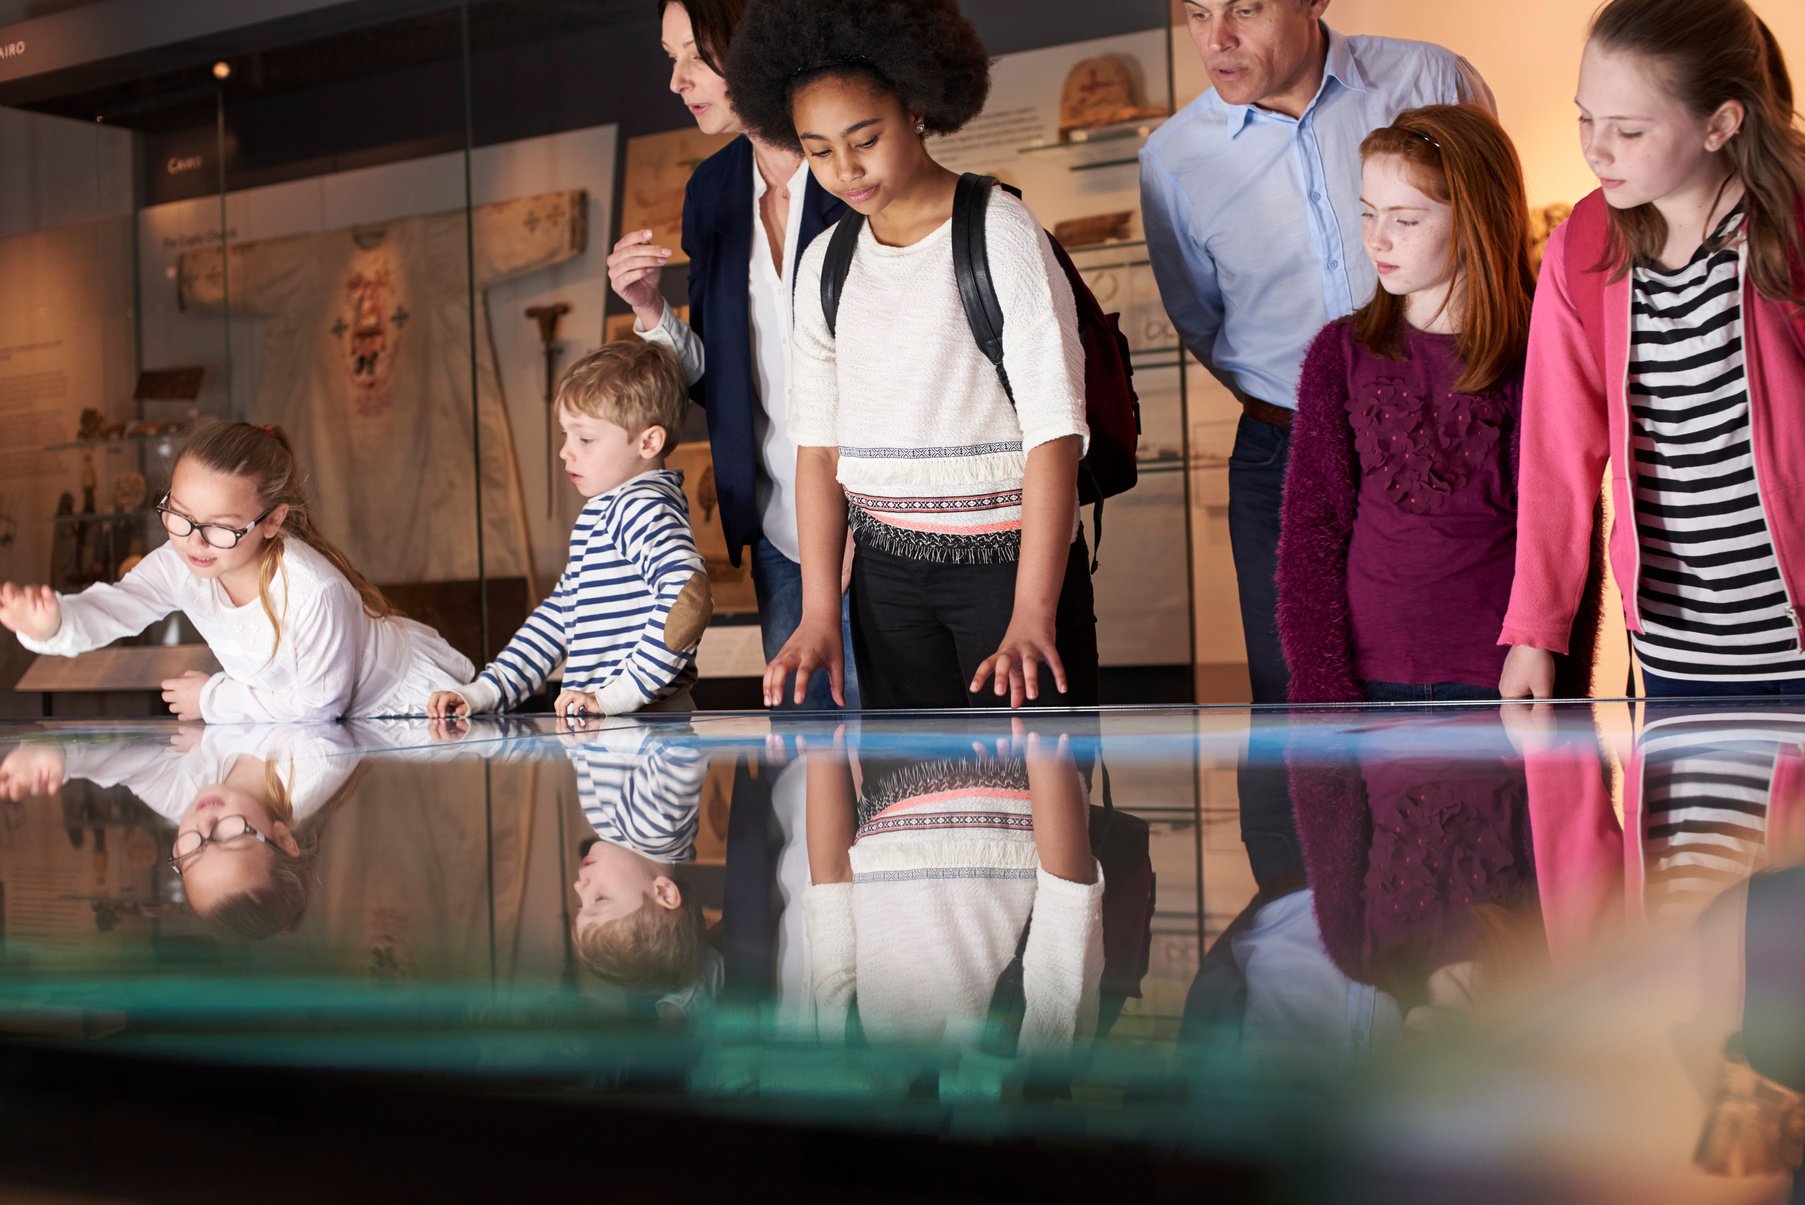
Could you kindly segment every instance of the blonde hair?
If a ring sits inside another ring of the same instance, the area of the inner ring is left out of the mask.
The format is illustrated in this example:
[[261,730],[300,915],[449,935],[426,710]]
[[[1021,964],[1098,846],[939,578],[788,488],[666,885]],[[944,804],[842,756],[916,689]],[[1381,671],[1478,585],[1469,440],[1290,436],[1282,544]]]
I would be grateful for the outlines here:
[[704,924],[699,900],[679,883],[682,899],[678,909],[663,908],[648,894],[640,909],[618,920],[573,926],[572,942],[580,962],[599,976],[622,987],[643,991],[670,992],[693,984],[701,974]]
[[263,545],[259,576],[259,600],[277,635],[271,657],[280,646],[283,626],[271,598],[270,587],[282,565],[285,539],[297,538],[325,557],[357,590],[367,615],[381,617],[396,613],[392,605],[315,526],[302,472],[287,434],[280,427],[255,425],[244,422],[215,422],[197,430],[178,457],[172,472],[189,460],[218,473],[249,479],[263,509],[289,508],[279,530]]
[[674,354],[663,346],[635,339],[605,344],[576,361],[560,380],[554,400],[558,409],[614,423],[634,434],[651,427],[661,427],[666,433],[666,452],[675,446],[687,414],[688,386],[684,370]]

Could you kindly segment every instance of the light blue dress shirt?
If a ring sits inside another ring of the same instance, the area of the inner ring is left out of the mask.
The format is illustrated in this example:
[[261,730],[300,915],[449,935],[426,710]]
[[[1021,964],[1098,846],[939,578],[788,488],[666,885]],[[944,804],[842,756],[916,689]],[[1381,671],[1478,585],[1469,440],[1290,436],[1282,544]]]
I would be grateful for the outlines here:
[[1166,310],[1187,347],[1236,394],[1295,409],[1299,372],[1310,341],[1323,326],[1366,303],[1377,277],[1361,246],[1359,144],[1371,130],[1391,123],[1399,112],[1422,105],[1471,101],[1496,112],[1491,92],[1468,61],[1433,44],[1382,38],[1346,38],[1325,27],[1328,47],[1323,83],[1301,118],[1223,101],[1211,88],[1153,133],[1140,155],[1143,216],[1153,268]]

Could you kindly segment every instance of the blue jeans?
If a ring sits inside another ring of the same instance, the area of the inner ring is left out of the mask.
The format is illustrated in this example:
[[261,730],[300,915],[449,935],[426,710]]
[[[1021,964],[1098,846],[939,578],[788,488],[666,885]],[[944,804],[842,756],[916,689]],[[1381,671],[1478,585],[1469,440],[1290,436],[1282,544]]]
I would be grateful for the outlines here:
[[[800,624],[803,602],[801,568],[762,536],[751,548],[753,578],[758,607],[763,650],[767,663],[779,652]],[[842,632],[844,663],[844,693],[848,710],[860,708],[858,684],[851,647],[850,622],[847,600],[842,598]],[[835,710],[828,673],[817,670],[810,682],[803,710]],[[794,709],[793,693],[786,691],[782,709]]]
[[1286,704],[1289,679],[1276,622],[1277,604],[1276,574],[1282,497],[1289,456],[1290,432],[1243,415],[1229,463],[1229,529],[1254,704]]
[[1422,685],[1392,683],[1368,681],[1364,683],[1368,701],[1378,703],[1485,702],[1499,702],[1501,695],[1497,688],[1450,682]]
[[1755,681],[1689,680],[1669,678],[1643,669],[1644,697],[1650,699],[1758,697],[1805,697],[1805,679],[1782,679]]

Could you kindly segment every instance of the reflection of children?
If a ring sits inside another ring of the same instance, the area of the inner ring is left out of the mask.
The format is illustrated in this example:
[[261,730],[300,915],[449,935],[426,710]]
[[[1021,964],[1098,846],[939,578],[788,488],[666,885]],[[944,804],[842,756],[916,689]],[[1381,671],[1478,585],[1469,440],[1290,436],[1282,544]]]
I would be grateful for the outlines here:
[[158,508],[170,541],[147,556],[117,584],[100,584],[71,597],[43,588],[0,583],[0,620],[31,651],[69,657],[133,634],[178,609],[194,623],[224,670],[210,677],[195,671],[163,683],[165,701],[178,718],[246,722],[335,719],[417,711],[420,698],[469,676],[470,663],[429,628],[397,616],[384,598],[314,526],[301,468],[283,431],[244,423],[216,423],[197,431],[176,461],[168,494]]
[[1405,1011],[1407,1028],[1427,1027],[1496,993],[1545,963],[1524,772],[1496,711],[1443,718],[1454,754],[1422,752],[1422,716],[1366,726],[1354,740],[1351,756],[1293,757],[1290,766],[1295,819],[1322,946],[1337,967],[1353,980],[1375,986]]
[[102,786],[123,785],[154,811],[177,823],[168,858],[192,911],[220,935],[256,939],[294,928],[306,908],[312,881],[312,863],[322,822],[357,781],[359,761],[343,728],[337,725],[207,727],[197,740],[185,733],[174,745],[26,744],[0,763],[0,798],[50,794],[67,779],[81,778]]
[[703,942],[704,925],[699,899],[687,889],[676,867],[693,859],[706,759],[698,748],[645,725],[636,723],[584,733],[569,749],[584,813],[599,839],[585,851],[573,887],[580,903],[571,930],[579,960],[601,977],[622,986],[679,1001],[710,993],[720,967]]
[[662,467],[676,441],[687,406],[687,385],[682,369],[667,348],[635,341],[607,344],[575,363],[559,384],[556,405],[565,436],[562,461],[576,489],[588,499],[571,534],[569,562],[551,597],[539,606],[499,656],[472,683],[432,694],[427,708],[433,716],[516,707],[542,687],[562,660],[566,668],[556,710],[614,715],[649,707],[682,708],[695,677],[695,650],[712,612],[709,584],[692,535],[680,474]]
[[838,1036],[854,1003],[865,1035],[885,1039],[972,1040],[997,1009],[1000,980],[1019,956],[1021,989],[1020,1048],[1059,1049],[1087,1039],[1096,1024],[1102,971],[1102,874],[1091,852],[1083,783],[1069,757],[1039,751],[1037,739],[1026,759],[1013,753],[868,766],[864,794],[855,801],[849,765],[831,756],[811,755],[808,764],[808,837],[811,885],[803,898],[818,1026],[824,1037]]

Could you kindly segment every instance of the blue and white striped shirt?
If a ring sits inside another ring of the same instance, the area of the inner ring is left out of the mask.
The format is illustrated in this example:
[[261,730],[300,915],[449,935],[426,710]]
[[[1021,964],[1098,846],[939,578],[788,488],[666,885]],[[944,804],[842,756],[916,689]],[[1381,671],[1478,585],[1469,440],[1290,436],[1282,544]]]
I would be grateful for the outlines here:
[[657,862],[676,863],[694,860],[701,795],[709,762],[697,744],[657,733],[654,729],[627,720],[633,727],[612,728],[582,735],[583,743],[567,752],[576,770],[579,798],[586,818],[601,840],[627,848]]
[[665,627],[672,605],[691,579],[706,569],[694,542],[680,473],[663,469],[640,474],[617,488],[592,498],[580,513],[571,536],[569,562],[552,595],[535,610],[501,653],[463,693],[474,712],[517,706],[544,686],[561,661],[565,664],[564,688],[601,694],[605,712],[615,714],[635,710],[677,693],[696,679],[694,648],[672,650],[665,645]]

